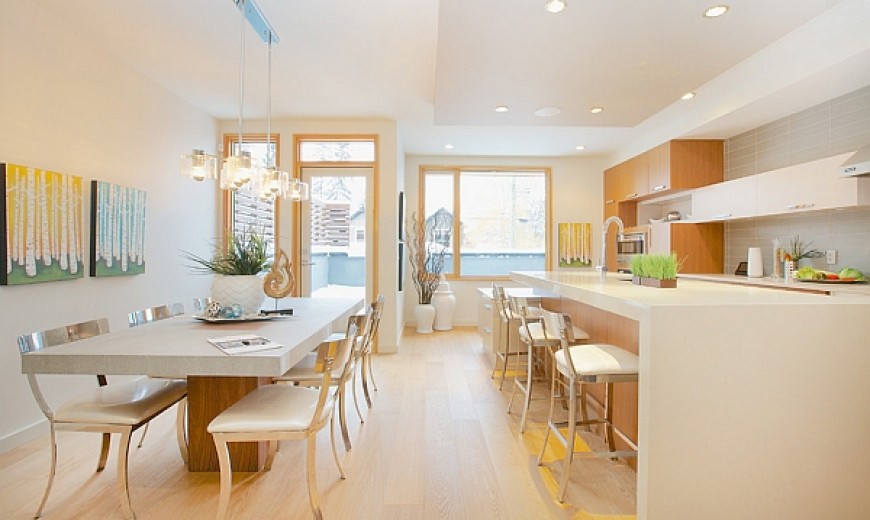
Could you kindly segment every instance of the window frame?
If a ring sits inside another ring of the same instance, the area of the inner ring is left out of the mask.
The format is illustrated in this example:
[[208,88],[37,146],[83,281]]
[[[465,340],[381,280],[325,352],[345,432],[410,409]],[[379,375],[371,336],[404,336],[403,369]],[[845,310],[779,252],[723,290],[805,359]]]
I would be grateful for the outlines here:
[[[227,190],[221,190],[221,218],[221,229],[224,237],[232,236],[234,232],[234,216],[235,208],[233,196],[234,192]],[[274,143],[275,149],[275,164],[280,166],[280,134],[276,133],[270,134],[267,141],[267,133],[243,133],[241,143],[254,143],[263,144]],[[280,206],[277,199],[273,203],[273,211],[274,251],[279,250],[280,224]],[[224,159],[230,156],[234,145],[239,142],[239,134],[223,134],[223,155]]]
[[[552,171],[551,167],[535,166],[521,166],[457,165],[420,165],[418,176],[419,195],[417,202],[417,215],[425,215],[426,185],[426,173],[453,173],[453,197],[454,215],[452,232],[454,237],[461,237],[460,229],[462,220],[461,213],[461,175],[463,171],[503,173],[540,172],[544,175],[545,217],[545,234],[544,261],[545,269],[549,269],[551,260],[552,220]],[[452,272],[444,274],[447,279],[466,281],[501,281],[510,280],[510,275],[462,275],[460,267],[462,250],[460,240],[454,240],[451,248],[452,258]]]

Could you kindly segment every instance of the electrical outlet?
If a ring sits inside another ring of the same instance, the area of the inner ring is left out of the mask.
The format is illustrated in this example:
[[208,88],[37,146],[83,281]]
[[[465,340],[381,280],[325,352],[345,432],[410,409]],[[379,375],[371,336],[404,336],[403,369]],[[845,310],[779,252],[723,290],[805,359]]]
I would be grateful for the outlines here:
[[829,265],[833,265],[837,263],[837,251],[835,250],[827,250],[826,253],[826,264]]

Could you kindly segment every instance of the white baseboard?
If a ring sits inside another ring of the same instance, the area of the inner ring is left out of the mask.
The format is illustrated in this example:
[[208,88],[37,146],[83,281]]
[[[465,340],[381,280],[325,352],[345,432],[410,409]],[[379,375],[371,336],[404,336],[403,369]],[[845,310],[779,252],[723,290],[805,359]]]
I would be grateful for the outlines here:
[[49,434],[49,425],[47,420],[44,419],[28,427],[19,430],[4,437],[0,438],[0,453],[4,453],[41,436]]

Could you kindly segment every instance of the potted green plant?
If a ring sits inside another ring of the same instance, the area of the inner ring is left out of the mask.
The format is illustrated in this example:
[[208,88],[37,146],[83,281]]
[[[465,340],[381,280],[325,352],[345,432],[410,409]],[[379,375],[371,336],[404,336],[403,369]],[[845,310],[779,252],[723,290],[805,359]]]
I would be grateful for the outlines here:
[[191,267],[195,272],[215,275],[211,288],[211,297],[223,307],[241,305],[243,316],[258,315],[265,299],[263,281],[259,275],[269,268],[268,253],[268,242],[263,234],[248,230],[242,233],[229,236],[223,242],[216,244],[211,258],[205,258],[189,252],[184,252],[186,258],[192,263]]
[[630,266],[633,275],[632,280],[633,284],[663,288],[675,288],[677,285],[677,273],[680,266],[675,254],[643,254],[634,256],[631,261]]

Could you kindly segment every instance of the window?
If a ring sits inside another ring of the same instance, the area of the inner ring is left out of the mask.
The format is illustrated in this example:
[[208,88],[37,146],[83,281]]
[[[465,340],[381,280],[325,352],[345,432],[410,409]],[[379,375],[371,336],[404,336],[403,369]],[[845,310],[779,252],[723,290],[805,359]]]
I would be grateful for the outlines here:
[[300,142],[300,161],[305,162],[375,162],[375,142],[371,140],[305,140]]
[[487,277],[508,275],[511,271],[526,270],[546,270],[549,221],[548,214],[548,169],[504,169],[459,167],[451,168],[422,167],[421,172],[421,197],[430,248],[443,248],[445,252],[445,272],[454,276]]
[[[254,194],[245,190],[235,192],[227,191],[225,196],[226,212],[226,229],[231,233],[240,234],[250,229],[263,234],[269,243],[269,256],[273,254],[272,250],[275,244],[276,230],[276,211],[274,202],[262,200]],[[277,154],[279,135],[271,135],[271,143],[267,142],[266,135],[257,135],[244,135],[241,150],[251,152],[253,166],[261,168],[265,166],[268,154]],[[225,135],[225,149],[229,155],[235,153],[239,150],[238,135]]]

